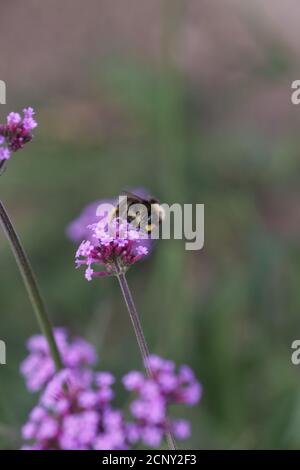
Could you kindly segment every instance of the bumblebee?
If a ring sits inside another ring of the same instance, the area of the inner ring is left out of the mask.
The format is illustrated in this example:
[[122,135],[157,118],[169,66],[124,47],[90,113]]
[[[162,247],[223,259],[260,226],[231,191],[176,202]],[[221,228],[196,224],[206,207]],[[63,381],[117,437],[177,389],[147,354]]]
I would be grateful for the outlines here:
[[[111,220],[115,217],[126,218],[128,223],[132,223],[138,228],[149,234],[156,228],[159,227],[165,216],[165,212],[157,199],[151,196],[144,198],[128,191],[123,191],[121,194],[121,201],[113,210],[110,215]],[[122,196],[124,199],[124,204],[122,201]]]

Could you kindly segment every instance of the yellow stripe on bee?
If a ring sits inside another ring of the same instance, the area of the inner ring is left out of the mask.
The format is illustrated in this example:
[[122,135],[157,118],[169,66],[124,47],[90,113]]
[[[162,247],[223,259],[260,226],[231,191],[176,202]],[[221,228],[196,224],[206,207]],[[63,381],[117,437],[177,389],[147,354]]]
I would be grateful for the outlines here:
[[151,232],[154,228],[154,224],[148,224],[145,226],[145,230],[148,232]]

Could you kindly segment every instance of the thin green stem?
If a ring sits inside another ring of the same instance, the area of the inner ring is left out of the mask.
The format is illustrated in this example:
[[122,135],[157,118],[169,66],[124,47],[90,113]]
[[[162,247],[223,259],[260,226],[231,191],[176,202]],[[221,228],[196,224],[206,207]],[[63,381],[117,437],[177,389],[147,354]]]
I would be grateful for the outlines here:
[[[118,280],[127,308],[133,327],[142,357],[144,365],[146,370],[147,376],[151,378],[153,376],[148,360],[149,355],[149,351],[148,347],[143,331],[139,315],[136,308],[125,274],[120,267],[117,259],[115,263]],[[171,432],[166,430],[166,437],[169,450],[176,450],[175,442]]]
[[152,377],[151,371],[148,365],[148,361],[147,360],[149,356],[149,351],[139,318],[128,284],[124,273],[119,273],[117,277],[118,277],[119,283],[127,308],[133,327],[145,367],[148,377]]
[[6,211],[6,210],[1,201],[0,202],[0,222],[11,247],[14,256],[22,277],[39,324],[42,332],[47,340],[51,354],[57,370],[63,369],[63,364],[57,347],[52,328],[40,291],[31,266],[23,247]]

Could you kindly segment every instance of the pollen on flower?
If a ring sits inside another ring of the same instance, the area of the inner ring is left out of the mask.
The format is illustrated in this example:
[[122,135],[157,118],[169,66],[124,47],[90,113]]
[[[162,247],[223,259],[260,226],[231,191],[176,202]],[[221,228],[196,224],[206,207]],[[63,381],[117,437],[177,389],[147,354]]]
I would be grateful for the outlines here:
[[0,161],[8,160],[11,156],[12,152],[15,152],[24,147],[24,145],[32,140],[32,130],[37,127],[37,123],[34,118],[35,111],[31,107],[23,109],[23,117],[18,113],[12,112],[8,114],[6,124],[0,124]]

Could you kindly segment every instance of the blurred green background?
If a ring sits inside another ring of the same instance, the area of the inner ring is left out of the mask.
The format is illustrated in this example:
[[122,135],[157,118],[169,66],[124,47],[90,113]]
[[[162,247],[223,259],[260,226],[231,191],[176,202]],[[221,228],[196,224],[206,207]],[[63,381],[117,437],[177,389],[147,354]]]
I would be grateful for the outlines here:
[[[65,228],[89,201],[116,196],[124,187],[145,187],[163,202],[205,203],[205,248],[199,252],[185,251],[184,241],[160,241],[150,259],[132,268],[128,276],[152,352],[191,366],[204,386],[204,396],[198,408],[183,411],[194,427],[192,438],[179,446],[192,449],[239,448],[300,448],[300,370],[290,362],[292,341],[300,337],[300,244],[299,137],[300,109],[290,103],[290,82],[300,78],[299,3],[294,1],[185,0],[127,0],[51,1],[19,0],[1,5],[0,32],[0,78],[7,83],[7,105],[0,106],[1,122],[9,111],[30,105],[37,109],[38,126],[33,143],[14,156],[1,180],[1,198],[10,213],[32,261],[55,325],[65,326],[94,343],[100,355],[100,368],[112,370],[118,377],[141,364],[137,348],[115,278],[86,283],[82,272],[74,269],[74,245],[65,237]],[[0,444],[3,449],[19,447],[18,433],[37,397],[27,392],[18,367],[26,355],[25,340],[39,329],[5,238],[0,235],[0,336],[7,344],[7,366],[0,366]]]

